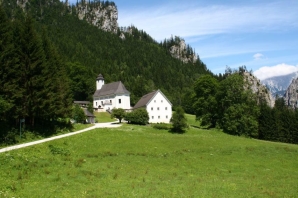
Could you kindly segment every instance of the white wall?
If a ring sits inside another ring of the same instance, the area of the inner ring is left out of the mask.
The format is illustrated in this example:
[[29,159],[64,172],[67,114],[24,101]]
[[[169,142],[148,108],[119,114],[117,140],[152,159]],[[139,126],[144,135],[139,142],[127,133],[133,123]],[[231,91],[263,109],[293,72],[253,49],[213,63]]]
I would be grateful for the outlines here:
[[165,97],[159,92],[158,91],[154,98],[150,101],[146,108],[147,111],[149,115],[149,123],[169,123],[172,115],[172,107],[171,105]]
[[[98,108],[99,105],[106,110],[109,109],[117,108],[130,109],[130,97],[127,93],[127,95],[116,95],[97,98],[94,98],[93,102],[93,106],[94,108]],[[111,100],[111,104],[105,104],[107,100],[109,103]],[[119,99],[121,99],[121,103],[119,103]],[[106,105],[102,105],[102,101],[104,104]]]

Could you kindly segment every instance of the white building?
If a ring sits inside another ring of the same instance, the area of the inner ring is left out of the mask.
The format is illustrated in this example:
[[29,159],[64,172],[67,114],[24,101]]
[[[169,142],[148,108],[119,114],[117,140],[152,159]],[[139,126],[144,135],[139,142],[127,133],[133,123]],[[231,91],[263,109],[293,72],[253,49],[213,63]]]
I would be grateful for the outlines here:
[[128,110],[131,108],[130,105],[130,93],[125,87],[121,81],[106,84],[105,85],[103,75],[99,74],[96,80],[96,90],[93,96],[93,107],[97,109],[110,110],[114,108],[120,108]]
[[146,108],[147,111],[149,115],[149,123],[169,123],[172,115],[172,104],[160,90],[158,90],[147,94],[142,97],[134,107],[134,109],[142,108]]

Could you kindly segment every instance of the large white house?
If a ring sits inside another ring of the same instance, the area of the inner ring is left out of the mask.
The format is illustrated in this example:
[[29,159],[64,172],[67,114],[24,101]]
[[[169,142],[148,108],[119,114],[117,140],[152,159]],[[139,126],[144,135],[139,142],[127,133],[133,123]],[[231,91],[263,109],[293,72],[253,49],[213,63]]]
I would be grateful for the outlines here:
[[131,108],[130,105],[130,93],[125,87],[121,81],[106,84],[105,85],[103,76],[100,73],[96,79],[96,90],[93,96],[93,107],[96,109],[111,110],[114,108],[120,108],[128,110]]
[[137,103],[134,107],[134,109],[142,108],[146,108],[147,111],[149,116],[149,123],[169,123],[172,115],[172,104],[160,90],[158,90],[147,94],[142,97]]

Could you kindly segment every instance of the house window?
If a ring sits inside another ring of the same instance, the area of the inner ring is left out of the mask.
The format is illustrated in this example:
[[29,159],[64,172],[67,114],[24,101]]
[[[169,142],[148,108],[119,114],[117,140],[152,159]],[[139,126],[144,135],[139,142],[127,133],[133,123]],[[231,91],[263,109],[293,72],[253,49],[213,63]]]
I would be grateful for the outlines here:
[[167,107],[165,107],[165,110],[167,110]]
[[96,104],[95,106],[97,106],[97,101]]
[[110,100],[110,104],[112,104],[112,100]]
[[161,103],[163,103],[163,100],[161,100]]
[[154,100],[154,103],[156,103],[156,100]]
[[101,101],[102,106],[103,105],[103,101]]
[[157,107],[157,110],[159,110],[159,107]]
[[121,104],[121,99],[119,99],[119,104]]
[[168,118],[167,114],[166,117],[167,118]]
[[152,119],[154,119],[154,116],[152,116]]
[[152,112],[153,111],[153,107],[151,107]]
[[158,116],[158,119],[160,119],[160,116]]

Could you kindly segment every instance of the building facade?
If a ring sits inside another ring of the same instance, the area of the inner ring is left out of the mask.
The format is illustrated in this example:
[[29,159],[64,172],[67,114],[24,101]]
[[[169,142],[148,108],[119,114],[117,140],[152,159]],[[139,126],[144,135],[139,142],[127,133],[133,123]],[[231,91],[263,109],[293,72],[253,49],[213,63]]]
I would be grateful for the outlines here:
[[121,81],[106,84],[105,85],[103,75],[99,74],[96,80],[96,90],[93,96],[93,107],[96,109],[101,109],[107,111],[111,110],[114,108],[121,108],[127,110],[131,109],[130,104],[130,93],[125,87]]
[[163,93],[159,90],[155,91],[147,94],[142,97],[134,107],[134,109],[141,108],[146,108],[147,111],[149,116],[149,123],[170,123],[170,120],[172,116],[172,105],[171,103]]

